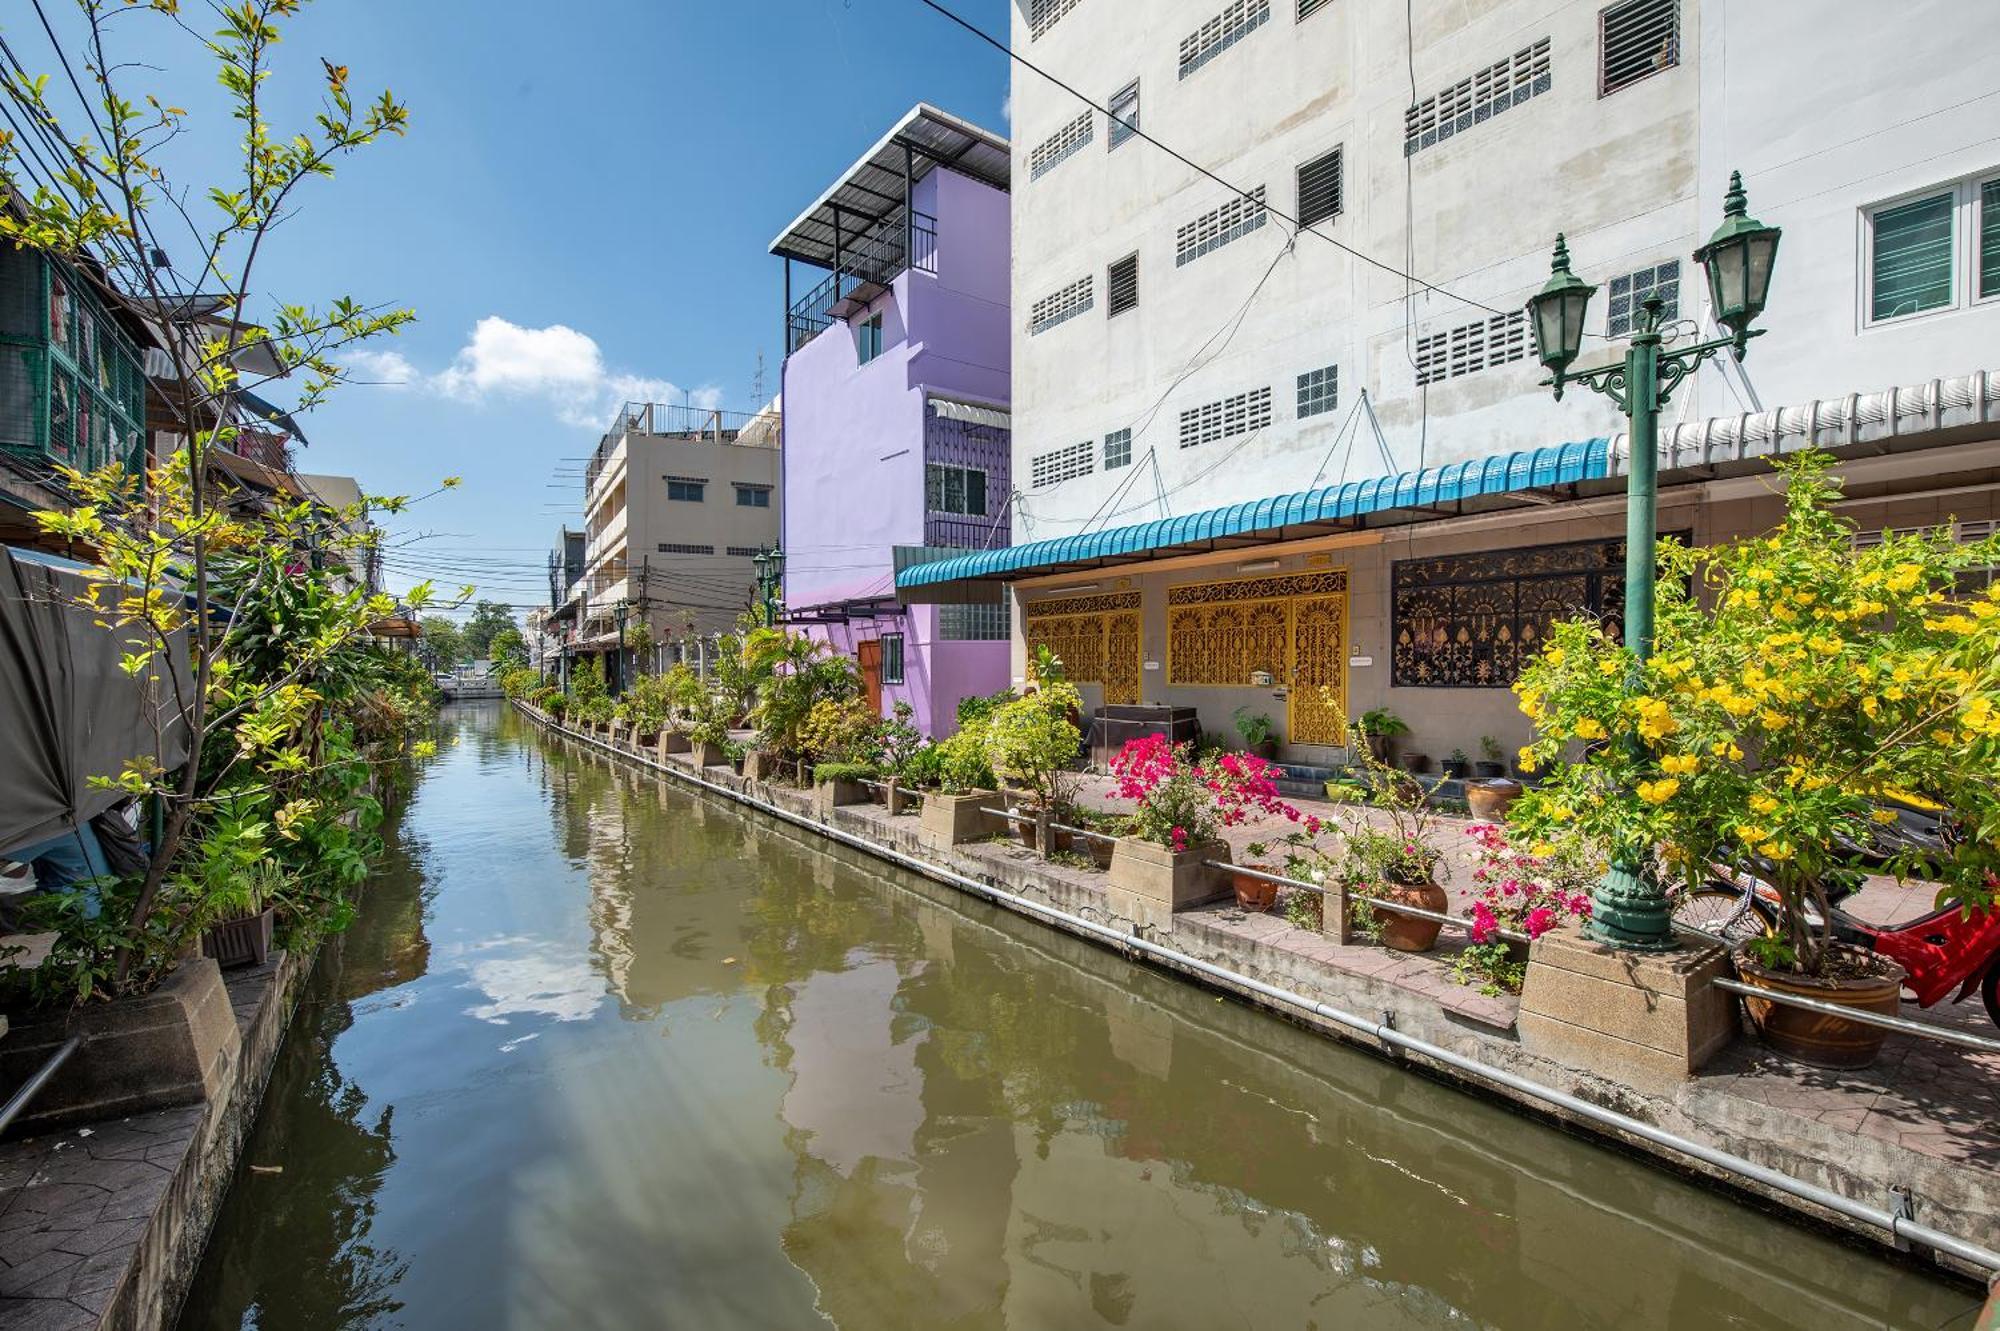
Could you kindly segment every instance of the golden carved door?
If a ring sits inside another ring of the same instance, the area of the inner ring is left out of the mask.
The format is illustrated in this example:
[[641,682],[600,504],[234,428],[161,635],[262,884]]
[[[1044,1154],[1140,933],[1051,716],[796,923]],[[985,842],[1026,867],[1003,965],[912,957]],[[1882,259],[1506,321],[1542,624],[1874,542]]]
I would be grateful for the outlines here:
[[1345,593],[1295,599],[1291,604],[1289,692],[1289,743],[1338,747],[1346,742],[1346,687],[1347,650],[1345,639],[1347,605]]
[[1110,614],[1106,617],[1103,676],[1103,700],[1106,705],[1131,705],[1140,702],[1141,652],[1141,617],[1136,611]]

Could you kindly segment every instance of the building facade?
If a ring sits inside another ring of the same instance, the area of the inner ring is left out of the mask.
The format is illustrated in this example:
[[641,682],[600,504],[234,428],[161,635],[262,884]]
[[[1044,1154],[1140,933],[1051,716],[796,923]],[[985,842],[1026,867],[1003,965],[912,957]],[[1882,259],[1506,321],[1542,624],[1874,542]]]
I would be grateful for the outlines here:
[[1781,7],[1720,0],[1649,0],[1411,8],[1368,0],[1027,0],[1015,12],[1014,46],[1112,114],[1017,68],[1011,103],[1021,159],[1014,196],[1015,543],[1009,552],[906,569],[901,590],[911,600],[988,595],[1004,580],[1017,606],[1014,675],[1030,642],[1057,645],[1091,700],[1196,706],[1206,730],[1227,733],[1239,707],[1271,715],[1297,761],[1337,759],[1346,719],[1385,706],[1412,726],[1412,747],[1435,756],[1526,738],[1507,686],[1549,620],[1587,609],[1614,618],[1622,593],[1622,419],[1602,396],[1547,392],[1522,305],[1547,277],[1553,236],[1565,231],[1579,273],[1598,285],[1579,369],[1622,358],[1642,300],[1659,295],[1677,340],[1716,333],[1694,250],[1718,224],[1731,170],[1743,172],[1753,214],[1785,229],[1768,310],[1746,362],[1715,361],[1678,389],[1663,423],[1661,530],[1704,542],[1761,529],[1777,513],[1765,455],[1814,443],[1849,456],[1850,513],[1864,530],[1957,520],[1968,535],[1995,518],[1996,385],[1985,375],[2000,337],[2000,108],[1978,63],[1952,55],[2000,43],[2000,11],[1933,3],[1894,51],[1879,50],[1879,10],[1854,0]]
[[960,699],[1004,687],[1009,670],[1004,606],[905,606],[895,594],[897,565],[938,553],[1006,546],[1013,486],[1010,396],[1008,145],[1005,139],[925,105],[902,119],[771,243],[786,265],[786,356],[783,372],[785,493],[783,595],[787,622],[856,660],[868,696],[885,713],[906,702],[925,734],[949,734]]
[[[571,653],[602,655],[608,680],[618,689],[631,669],[654,669],[667,654],[729,631],[753,606],[757,584],[754,560],[777,544],[781,478],[773,431],[742,434],[753,418],[737,413],[647,403],[626,405],[586,465],[583,570],[567,591],[574,608]],[[634,658],[635,642],[643,644],[647,659]]]

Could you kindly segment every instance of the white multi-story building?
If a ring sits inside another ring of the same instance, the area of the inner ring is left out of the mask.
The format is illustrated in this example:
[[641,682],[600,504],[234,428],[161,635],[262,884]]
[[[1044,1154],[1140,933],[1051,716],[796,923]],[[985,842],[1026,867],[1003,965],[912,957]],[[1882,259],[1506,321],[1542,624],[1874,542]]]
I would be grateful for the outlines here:
[[[1598,284],[1580,368],[1622,358],[1638,301],[1662,294],[1679,341],[1716,332],[1694,251],[1719,224],[1731,171],[1741,171],[1753,215],[1784,230],[1762,336],[1742,364],[1714,361],[1675,393],[1663,419],[1661,529],[1705,542],[1769,523],[1766,455],[1814,441],[1855,459],[1845,468],[1862,528],[1995,519],[2000,347],[2000,5],[1943,0],[1885,8],[1858,0],[1500,0],[1448,5],[1336,0],[1016,0],[1015,50],[1112,113],[1017,65],[1013,85],[1014,547],[905,573],[909,597],[990,596],[1003,580],[1019,603],[1017,648],[1047,640],[1066,650],[1091,700],[1193,706],[1213,731],[1245,705],[1274,717],[1302,760],[1338,746],[1340,718],[1391,707],[1433,756],[1525,735],[1504,685],[1552,615],[1615,606],[1621,585],[1623,422],[1609,400],[1577,387],[1558,402],[1544,386],[1522,304],[1546,280],[1554,235],[1565,232],[1578,274]],[[1519,454],[1514,472],[1453,465]]]

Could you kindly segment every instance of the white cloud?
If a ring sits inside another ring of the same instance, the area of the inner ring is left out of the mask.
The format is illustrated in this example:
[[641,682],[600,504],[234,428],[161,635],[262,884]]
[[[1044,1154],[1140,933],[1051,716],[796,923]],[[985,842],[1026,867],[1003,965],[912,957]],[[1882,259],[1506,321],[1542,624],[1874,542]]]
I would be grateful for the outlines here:
[[422,377],[414,365],[399,351],[358,348],[337,354],[346,379],[356,383],[398,389],[412,386]]
[[[629,401],[679,402],[683,390],[666,380],[611,369],[594,338],[562,324],[530,329],[493,314],[480,319],[448,368],[426,377],[398,353],[363,353],[368,378],[397,378],[461,402],[481,404],[499,400],[541,400],[563,424],[603,429],[620,406]],[[721,390],[711,387],[692,391],[689,401],[708,409],[720,405]]]

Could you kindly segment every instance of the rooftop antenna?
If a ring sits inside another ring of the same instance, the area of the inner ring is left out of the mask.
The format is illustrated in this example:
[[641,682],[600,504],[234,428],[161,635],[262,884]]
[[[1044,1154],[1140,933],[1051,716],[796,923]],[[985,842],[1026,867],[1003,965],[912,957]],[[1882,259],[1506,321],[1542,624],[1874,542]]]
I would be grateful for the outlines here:
[[757,354],[756,365],[752,387],[752,403],[760,409],[764,403],[765,391],[765,366],[763,353],[760,348]]

